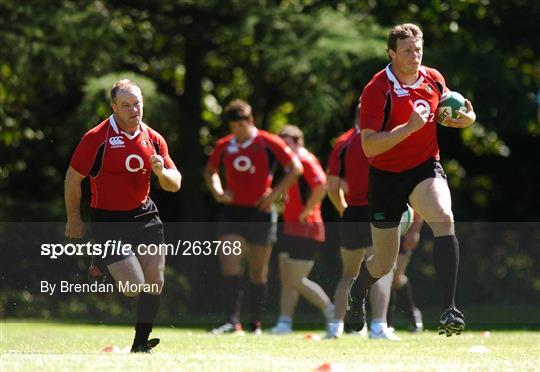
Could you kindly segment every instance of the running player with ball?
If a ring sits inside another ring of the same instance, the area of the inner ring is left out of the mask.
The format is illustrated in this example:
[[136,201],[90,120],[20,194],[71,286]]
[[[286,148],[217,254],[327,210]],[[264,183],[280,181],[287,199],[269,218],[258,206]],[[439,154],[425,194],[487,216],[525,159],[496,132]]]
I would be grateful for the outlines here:
[[[388,39],[388,53],[391,63],[375,75],[365,87],[361,96],[360,122],[363,148],[370,163],[368,200],[374,250],[373,256],[362,264],[356,284],[358,292],[365,294],[372,284],[392,269],[399,250],[399,219],[409,203],[429,225],[435,237],[434,254],[435,268],[442,288],[443,311],[439,323],[439,333],[449,336],[461,333],[465,326],[464,315],[456,308],[455,297],[459,257],[459,246],[455,235],[454,222],[451,206],[451,197],[444,170],[439,162],[439,150],[437,141],[436,114],[442,95],[448,91],[443,76],[436,70],[422,65],[423,47],[423,34],[418,26],[411,24],[400,24],[391,29]],[[447,117],[443,124],[455,128],[466,128],[475,122],[475,115],[471,103],[466,99],[464,111],[460,111],[456,118]]]

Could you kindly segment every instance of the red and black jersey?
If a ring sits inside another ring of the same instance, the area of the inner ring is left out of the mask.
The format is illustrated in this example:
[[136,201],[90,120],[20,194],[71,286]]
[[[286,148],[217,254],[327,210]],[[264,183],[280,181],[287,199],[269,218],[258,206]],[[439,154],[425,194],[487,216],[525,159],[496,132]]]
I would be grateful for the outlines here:
[[303,237],[319,241],[324,241],[325,237],[325,232],[319,203],[311,211],[304,223],[299,223],[299,215],[304,209],[313,188],[326,183],[326,176],[317,158],[303,147],[296,153],[304,168],[304,173],[289,189],[286,195],[283,217],[285,222],[283,231],[285,234]]
[[150,176],[152,172],[150,158],[154,153],[163,156],[165,169],[177,169],[168,152],[167,144],[161,135],[143,123],[133,135],[124,132],[117,126],[113,115],[86,133],[77,147],[72,157],[70,165],[76,171],[84,176],[90,176],[92,198],[90,207],[104,210],[123,211],[135,209],[141,206],[147,199],[150,188]]
[[274,171],[278,163],[285,167],[289,166],[295,155],[281,138],[265,131],[254,128],[250,139],[240,144],[232,134],[219,139],[208,161],[209,167],[216,172],[222,164],[225,170],[226,189],[231,191],[233,195],[232,205],[245,206],[256,206],[257,202],[270,190]]
[[394,172],[399,172],[416,167],[431,157],[439,160],[439,151],[437,139],[436,123],[437,109],[441,95],[447,90],[444,78],[437,70],[421,66],[419,70],[419,78],[413,85],[405,85],[400,83],[392,71],[390,63],[386,68],[375,75],[364,89],[361,97],[360,120],[362,130],[368,128],[377,132],[388,131],[399,125],[406,123],[413,109],[420,105],[429,109],[428,122],[419,130],[389,150],[369,159],[370,164],[379,169]]
[[327,169],[327,174],[344,179],[348,185],[348,191],[345,196],[348,206],[364,206],[368,204],[367,196],[368,190],[368,174],[369,164],[362,147],[360,130],[357,126],[350,129],[339,137],[329,157]]

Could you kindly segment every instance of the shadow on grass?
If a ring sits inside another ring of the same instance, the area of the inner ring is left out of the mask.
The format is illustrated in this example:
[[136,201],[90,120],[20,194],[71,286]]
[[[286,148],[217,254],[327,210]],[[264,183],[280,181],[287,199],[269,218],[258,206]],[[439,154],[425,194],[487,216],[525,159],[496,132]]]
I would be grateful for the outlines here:
[[[466,329],[479,331],[488,330],[540,330],[540,305],[486,305],[468,306],[461,309],[465,314],[467,325]],[[2,323],[48,323],[105,325],[116,326],[120,325],[133,326],[134,320],[134,312],[128,316],[121,317],[102,317],[82,318],[78,317],[48,318],[16,318],[2,319]],[[210,329],[218,324],[222,320],[222,316],[217,314],[183,314],[176,318],[159,316],[155,326],[183,329],[190,328]],[[311,312],[312,313],[295,313],[294,324],[294,330],[321,330],[325,328],[323,315]],[[422,309],[424,325],[427,330],[435,330],[440,314],[440,310],[433,308]],[[404,314],[397,313],[394,327],[398,330],[406,330],[409,325]],[[272,327],[277,319],[277,315],[266,314],[263,318],[263,327],[267,329]],[[247,323],[247,315],[241,319]]]

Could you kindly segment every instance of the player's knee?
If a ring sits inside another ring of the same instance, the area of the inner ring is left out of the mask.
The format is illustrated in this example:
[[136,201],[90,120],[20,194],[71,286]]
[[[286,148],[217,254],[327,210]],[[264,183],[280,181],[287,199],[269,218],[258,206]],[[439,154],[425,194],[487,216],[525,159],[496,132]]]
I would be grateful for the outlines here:
[[343,277],[342,275],[341,281],[342,281],[350,285],[352,285],[355,281],[357,279],[357,275],[344,275]]
[[162,291],[164,284],[164,279],[162,275],[158,276],[152,277],[149,277],[146,282],[147,293],[156,294],[160,294]]
[[406,275],[396,275],[394,278],[392,285],[393,290],[394,289],[397,289],[402,287],[407,283],[408,279]]
[[305,277],[293,277],[291,281],[292,287],[297,290],[300,290],[305,284],[308,279]]
[[231,274],[227,274],[228,272],[232,272],[235,274],[240,272],[241,270],[241,262],[236,256],[232,257],[231,256],[221,255],[219,260],[221,269],[225,276],[226,275],[233,275]]
[[139,295],[140,291],[123,291],[122,294],[127,297],[135,297]]
[[221,265],[221,271],[224,276],[241,275],[242,271],[241,265],[239,262],[233,261],[228,261],[224,262],[222,261],[220,267]]
[[128,281],[123,282],[119,282],[118,285],[119,290],[124,296],[129,297],[135,297],[139,295],[142,291],[144,288],[145,282],[143,278],[133,278]]
[[340,280],[340,281],[339,285],[346,286],[348,287],[346,288],[350,288],[353,286],[356,279],[356,276],[349,276],[343,275]]
[[353,267],[343,266],[342,273],[342,278],[355,278],[358,276],[359,272],[359,267]]
[[286,276],[282,276],[280,279],[280,284],[281,282],[282,287],[287,288],[291,287],[292,289],[293,285],[291,281],[290,277]]
[[382,261],[378,262],[373,262],[372,266],[367,269],[374,278],[380,278],[390,272],[393,268],[394,263],[391,261],[385,262],[387,261]]
[[454,221],[453,213],[450,211],[441,210],[438,215],[433,225],[431,223],[434,233],[437,235],[450,233],[453,229]]
[[265,284],[267,281],[267,271],[265,270],[250,270],[250,281],[254,284]]
[[453,224],[454,222],[454,217],[452,212],[444,210],[439,213],[439,222],[445,224]]

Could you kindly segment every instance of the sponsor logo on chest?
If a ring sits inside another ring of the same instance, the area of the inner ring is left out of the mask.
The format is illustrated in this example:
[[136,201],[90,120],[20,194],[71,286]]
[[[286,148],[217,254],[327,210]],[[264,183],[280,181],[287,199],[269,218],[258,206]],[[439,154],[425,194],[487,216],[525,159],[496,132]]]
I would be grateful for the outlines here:
[[240,155],[233,160],[233,167],[239,172],[249,172],[250,174],[254,174],[256,170],[255,165],[254,165],[249,157],[244,155]]
[[112,136],[114,137],[110,137],[108,142],[111,146],[111,149],[119,148],[123,148],[125,147],[125,143],[123,138],[121,137],[123,136]]

